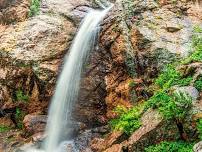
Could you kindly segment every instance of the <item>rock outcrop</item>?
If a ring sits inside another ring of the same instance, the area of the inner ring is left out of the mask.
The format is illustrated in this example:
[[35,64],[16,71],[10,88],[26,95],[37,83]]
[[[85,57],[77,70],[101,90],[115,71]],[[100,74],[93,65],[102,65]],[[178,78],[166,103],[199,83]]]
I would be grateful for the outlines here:
[[[111,59],[108,63],[109,71],[105,78],[107,94],[106,101],[108,110],[107,114],[110,119],[113,115],[112,109],[118,105],[123,105],[130,108],[130,103],[137,102],[130,98],[128,84],[133,81],[138,84],[133,94],[134,99],[141,96],[138,94],[145,94],[142,96],[147,96],[147,92],[143,91],[144,86],[151,84],[150,79],[155,77],[165,64],[170,63],[186,56],[189,54],[190,50],[193,27],[201,24],[200,18],[196,17],[192,14],[187,15],[190,10],[188,4],[179,1],[176,5],[169,4],[161,6],[154,1],[143,2],[138,0],[136,1],[125,2],[123,1],[115,4],[110,13],[108,18],[105,18],[100,37],[101,47],[109,52]],[[142,81],[138,82],[137,83],[137,79]]]
[[29,0],[1,0],[0,3],[0,24],[9,24],[14,22],[23,21],[28,17],[29,10],[30,4],[31,6],[31,1]]
[[[160,4],[155,1],[121,1],[117,2],[110,12],[108,16],[104,21],[100,36],[100,47],[104,50],[109,53],[110,60],[107,63],[108,71],[105,77],[106,88],[107,94],[106,99],[107,111],[106,115],[107,119],[115,118],[116,116],[114,109],[119,105],[129,108],[133,105],[135,105],[143,100],[147,100],[151,95],[150,90],[147,88],[152,84],[154,79],[166,64],[179,60],[189,55],[191,48],[193,29],[196,25],[202,26],[201,17],[196,12],[201,10],[194,10],[195,6],[190,3],[179,1],[173,4],[168,1],[160,3]],[[188,117],[182,122],[184,126],[180,126],[177,122],[164,120],[158,112],[149,110],[141,117],[142,126],[133,133],[127,140],[121,141],[117,140],[111,145],[104,146],[108,141],[108,137],[101,139],[97,139],[93,140],[92,148],[96,148],[96,151],[108,151],[112,152],[121,151],[142,151],[149,145],[157,143],[164,140],[176,140],[180,138],[186,138],[186,140],[190,140],[196,138],[196,122],[191,113],[194,111],[200,115],[202,108],[200,105],[200,99],[198,91],[192,87],[180,88],[185,91],[194,98],[192,112],[190,112]]]

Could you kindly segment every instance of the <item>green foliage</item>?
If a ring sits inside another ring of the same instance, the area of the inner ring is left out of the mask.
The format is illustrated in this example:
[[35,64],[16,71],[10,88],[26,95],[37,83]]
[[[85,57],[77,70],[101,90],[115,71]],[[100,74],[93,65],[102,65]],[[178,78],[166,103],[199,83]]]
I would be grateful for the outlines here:
[[129,135],[141,126],[140,117],[141,111],[140,113],[141,109],[139,107],[135,107],[128,110],[126,108],[119,106],[115,109],[115,112],[120,116],[116,119],[114,119],[110,121],[110,124],[113,130],[119,130],[123,131],[127,134]]
[[202,91],[202,76],[200,77],[199,78],[199,79],[195,81],[194,86],[198,89],[196,90]]
[[19,101],[28,102],[29,98],[29,96],[25,95],[22,90],[18,90],[17,92],[16,90],[16,95],[17,101]]
[[201,62],[202,60],[202,36],[201,32],[202,34],[202,29],[198,26],[199,27],[195,27],[194,30],[195,34],[193,35],[192,40],[193,53],[187,58],[183,61],[182,62],[183,64],[187,64],[193,62]]
[[159,91],[153,96],[148,100],[148,107],[157,108],[159,112],[163,115],[165,119],[171,119],[175,118],[177,119],[181,119],[184,117],[191,107],[192,99],[188,95],[181,93],[174,93],[171,95],[167,95],[169,94],[162,90],[160,91]]
[[168,142],[164,141],[165,142],[161,142],[160,144],[150,146],[147,148],[145,148],[145,152],[193,152],[193,143],[188,143],[181,141],[172,142]]
[[136,83],[134,81],[130,81],[128,85],[130,86],[128,87],[132,87],[131,88],[136,86]]
[[6,132],[10,130],[11,128],[7,126],[4,125],[0,125],[0,133]]
[[22,122],[24,118],[25,114],[25,112],[21,110],[21,109],[17,107],[16,109],[15,118],[17,122],[17,127],[20,129],[24,128],[23,127],[23,123]]
[[40,0],[32,0],[30,8],[29,15],[31,17],[38,14],[40,7]]
[[197,33],[202,33],[202,30],[200,26],[199,25],[195,25],[197,26],[194,26],[194,32]]
[[174,85],[182,86],[186,86],[190,85],[190,84],[193,79],[193,77],[189,76],[186,78],[181,78],[183,77],[179,78],[175,83],[174,81]]
[[[195,33],[192,40],[194,50],[192,54],[188,57],[179,62],[175,62],[172,64],[167,64],[164,68],[162,72],[156,79],[154,82],[155,89],[153,93],[154,95],[148,100],[147,104],[144,108],[144,112],[148,108],[156,108],[163,115],[165,119],[178,119],[182,120],[187,114],[190,110],[192,105],[192,98],[184,93],[178,92],[173,92],[172,89],[173,86],[189,86],[193,79],[192,75],[186,76],[175,68],[179,65],[185,64],[193,62],[202,62],[202,38],[201,34],[197,34],[202,32],[202,31],[199,27],[195,27],[194,31]],[[110,123],[113,129],[118,130],[123,130],[125,133],[130,134],[141,126],[140,118],[141,114],[137,107],[132,108],[128,110],[123,108],[117,107],[116,111],[120,116],[116,119],[112,120]],[[177,152],[185,147],[184,151],[186,152],[186,145],[182,143],[163,143],[160,147],[164,146],[167,144],[169,144],[167,149],[163,151],[175,151]],[[135,67],[135,62],[131,56],[126,55],[127,59],[126,58],[126,63],[128,70],[132,77],[136,76]],[[195,81],[194,85],[200,92],[202,89],[202,78],[201,77],[196,81]],[[130,87],[134,87],[136,84],[132,81],[129,85]],[[177,144],[176,149],[174,149],[173,145]],[[149,151],[146,152],[157,152],[155,151]],[[159,151],[157,147],[157,151],[159,152],[162,150]],[[202,128],[201,131],[202,133]]]
[[202,119],[199,119],[197,123],[197,129],[199,133],[199,137],[201,141],[202,139]]
[[178,81],[180,78],[181,77],[179,72],[174,69],[176,68],[172,65],[168,64],[164,69],[163,71],[155,81],[155,84],[159,86],[162,90],[163,89],[169,88],[174,85],[174,83]]
[[186,86],[190,84],[190,82],[194,79],[190,76],[189,76],[186,78],[183,77],[181,73],[177,71],[173,65],[169,64],[166,66],[165,67],[163,71],[155,81],[155,84],[159,86],[162,89],[167,89],[175,85],[182,86]]

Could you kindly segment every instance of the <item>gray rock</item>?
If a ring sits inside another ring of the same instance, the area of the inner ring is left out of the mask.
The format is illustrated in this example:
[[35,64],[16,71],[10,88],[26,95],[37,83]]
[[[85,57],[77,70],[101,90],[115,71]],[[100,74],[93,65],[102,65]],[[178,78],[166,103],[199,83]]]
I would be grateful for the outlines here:
[[201,141],[197,143],[196,143],[193,148],[193,151],[196,152],[202,152],[202,141]]
[[176,88],[175,92],[179,93],[183,93],[188,95],[193,98],[191,99],[194,101],[196,101],[197,100],[199,96],[199,92],[198,91],[195,87],[191,86],[187,86],[183,87],[176,87],[175,90]]

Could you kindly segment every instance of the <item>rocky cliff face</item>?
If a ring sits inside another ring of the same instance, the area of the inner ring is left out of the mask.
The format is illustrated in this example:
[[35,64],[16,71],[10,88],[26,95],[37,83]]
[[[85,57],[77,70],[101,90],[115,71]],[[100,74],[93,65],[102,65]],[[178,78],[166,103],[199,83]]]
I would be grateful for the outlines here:
[[[100,44],[101,48],[109,53],[110,60],[108,60],[108,71],[105,77],[107,95],[105,101],[107,105],[107,110],[106,117],[109,119],[117,117],[115,110],[117,106],[123,106],[129,108],[142,102],[149,99],[152,94],[151,90],[149,88],[153,85],[154,81],[158,74],[166,64],[173,63],[189,56],[192,44],[193,30],[196,25],[202,26],[201,17],[202,16],[197,13],[202,11],[190,3],[179,1],[175,3],[167,1],[161,1],[158,3],[155,1],[140,1],[125,1],[117,2],[110,12],[108,17],[104,20],[100,37]],[[176,140],[185,136],[187,141],[193,139],[196,125],[192,118],[186,118],[183,123],[181,128],[172,121],[168,122],[164,120],[158,112],[148,110],[141,118],[142,126],[133,133],[127,140],[123,140],[120,133],[109,134],[107,138],[101,140],[99,139],[93,139],[91,147],[96,151],[106,151],[115,152],[124,150],[129,151],[144,151],[144,148],[151,144],[158,143],[165,140]],[[194,98],[197,98],[197,105],[193,104],[193,110],[199,110],[195,113],[201,113],[200,98],[197,94]],[[188,88],[187,94],[194,95],[194,93]]]
[[[106,124],[110,119],[118,117],[114,109],[118,106],[122,106],[130,108],[149,99],[152,95],[151,86],[154,80],[165,65],[183,58],[189,55],[192,42],[193,28],[197,25],[201,26],[201,10],[191,3],[187,3],[180,1],[173,3],[166,1],[161,1],[157,2],[153,0],[145,1],[136,0],[132,1],[116,1],[114,6],[102,23],[97,45],[90,55],[89,59],[84,67],[79,98],[74,110],[73,115],[76,120],[85,124],[84,127],[88,126],[93,127]],[[46,121],[47,108],[54,91],[56,79],[61,70],[63,62],[63,58],[68,50],[81,20],[90,9],[99,7],[97,2],[82,0],[67,1],[63,0],[42,0],[40,6],[40,11],[34,17],[29,17],[29,9],[31,5],[31,1],[22,0],[10,1],[0,0],[0,45],[0,112],[0,123],[18,129],[0,133],[0,138],[3,142],[0,145],[1,149],[9,151],[9,148],[19,146],[19,141],[27,142],[31,141],[28,137],[32,136],[31,140],[36,140],[39,134],[43,131]],[[142,126],[128,138],[121,132],[110,133],[105,139],[94,139],[91,143],[91,148],[95,151],[112,151],[116,152],[124,150],[131,151],[142,151],[145,146],[155,143],[165,139],[175,139],[181,136],[177,126],[172,122],[166,122],[158,112],[151,109],[142,115]],[[161,134],[168,128],[173,131]],[[199,108],[199,112],[202,108],[199,103],[195,107]],[[190,128],[186,126],[184,127],[189,131],[195,127]],[[200,99],[199,95],[195,98]],[[11,140],[2,140],[6,138]]]
[[[109,52],[111,59],[109,62],[110,72],[105,76],[106,87],[108,95],[106,99],[108,106],[109,116],[111,111],[118,104],[128,106],[141,99],[141,96],[145,97],[149,95],[149,92],[145,92],[143,89],[147,87],[152,82],[150,80],[155,77],[164,65],[172,62],[188,55],[190,50],[193,25],[201,24],[200,16],[195,16],[188,11],[192,11],[185,3],[169,4],[162,6],[153,1],[143,2],[137,1],[123,2],[115,5],[108,18],[104,21],[104,25],[101,34],[101,47]],[[132,95],[130,99],[128,84],[133,80],[138,84],[136,92],[134,95],[135,101]]]

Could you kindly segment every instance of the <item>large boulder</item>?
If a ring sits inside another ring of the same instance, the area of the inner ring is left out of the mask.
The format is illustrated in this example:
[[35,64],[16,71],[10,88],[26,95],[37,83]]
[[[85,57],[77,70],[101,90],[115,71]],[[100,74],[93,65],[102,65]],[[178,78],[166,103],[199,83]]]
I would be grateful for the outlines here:
[[9,24],[15,22],[24,21],[28,16],[29,10],[30,4],[31,6],[31,1],[29,0],[0,0],[0,24]]
[[30,114],[25,116],[23,121],[25,129],[27,130],[25,131],[31,134],[35,134],[40,132],[44,132],[45,130],[45,126],[47,122],[47,116],[43,115],[38,115],[34,114],[32,115]]

